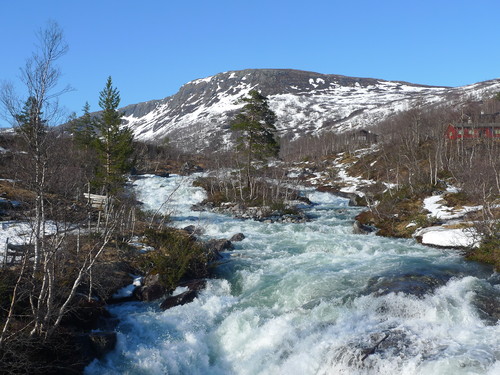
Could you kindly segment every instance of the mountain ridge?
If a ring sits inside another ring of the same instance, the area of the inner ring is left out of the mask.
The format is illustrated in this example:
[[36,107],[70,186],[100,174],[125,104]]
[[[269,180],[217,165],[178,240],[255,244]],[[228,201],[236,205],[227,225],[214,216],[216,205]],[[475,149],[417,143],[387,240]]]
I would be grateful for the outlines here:
[[247,69],[225,72],[191,81],[183,85],[176,94],[165,98],[129,105],[120,109],[124,112],[124,123],[132,129],[136,138],[146,141],[158,140],[167,137],[183,149],[202,150],[208,148],[223,148],[231,146],[230,122],[241,106],[236,100],[254,88],[269,98],[269,106],[278,114],[277,128],[280,135],[288,134],[296,138],[306,134],[320,134],[325,131],[338,132],[370,127],[395,114],[417,106],[433,106],[448,103],[459,103],[471,98],[478,100],[483,96],[500,90],[500,78],[459,87],[434,86],[371,78],[353,77],[289,69]]

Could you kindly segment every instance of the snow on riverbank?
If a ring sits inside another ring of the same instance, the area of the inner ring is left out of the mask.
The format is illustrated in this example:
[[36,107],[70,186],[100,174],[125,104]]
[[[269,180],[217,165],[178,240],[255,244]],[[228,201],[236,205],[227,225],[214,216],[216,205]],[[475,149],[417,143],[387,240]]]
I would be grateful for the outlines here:
[[481,206],[464,206],[463,208],[459,209],[447,206],[446,205],[441,195],[436,195],[424,199],[424,208],[430,212],[428,215],[430,217],[434,217],[438,219],[445,220],[456,219],[462,217],[467,213],[479,210],[483,207]]
[[472,228],[449,228],[445,226],[435,226],[418,230],[414,235],[415,237],[422,236],[422,244],[441,247],[475,247],[479,246],[479,237],[477,232]]
[[[423,208],[429,212],[428,217],[445,221],[443,225],[425,228],[418,230],[413,236],[422,236],[422,243],[428,245],[442,247],[478,247],[480,243],[480,234],[472,227],[456,228],[457,224],[466,224],[466,222],[456,220],[464,217],[467,213],[477,211],[482,209],[482,205],[474,206],[464,206],[460,208],[452,207],[446,205],[446,201],[443,199],[443,195],[434,195],[423,199]],[[458,189],[454,187],[448,187],[445,193],[457,193]],[[447,226],[453,224],[455,227],[451,228]],[[454,220],[452,223],[450,220]]]

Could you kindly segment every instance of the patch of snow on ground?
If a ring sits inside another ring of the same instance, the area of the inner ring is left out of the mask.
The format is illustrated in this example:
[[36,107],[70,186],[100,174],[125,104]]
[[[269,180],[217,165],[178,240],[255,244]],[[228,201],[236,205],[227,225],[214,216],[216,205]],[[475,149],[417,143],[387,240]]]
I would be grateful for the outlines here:
[[430,217],[435,217],[438,219],[446,220],[459,218],[464,216],[466,213],[479,210],[483,207],[481,206],[465,206],[459,210],[446,206],[444,203],[442,196],[438,195],[436,196],[432,196],[424,199],[424,208],[430,212],[428,215]]
[[475,247],[479,246],[479,237],[476,231],[472,228],[455,228],[451,229],[445,227],[439,226],[437,227],[431,227],[422,229],[416,232],[414,236],[422,236],[422,243],[427,245],[445,247]]
[[[15,245],[22,245],[30,243],[32,236],[33,232],[33,228],[31,224],[26,222],[4,221],[0,223],[0,256],[2,260],[6,249],[7,243]],[[54,234],[57,230],[55,223],[47,221],[45,231],[47,235]]]

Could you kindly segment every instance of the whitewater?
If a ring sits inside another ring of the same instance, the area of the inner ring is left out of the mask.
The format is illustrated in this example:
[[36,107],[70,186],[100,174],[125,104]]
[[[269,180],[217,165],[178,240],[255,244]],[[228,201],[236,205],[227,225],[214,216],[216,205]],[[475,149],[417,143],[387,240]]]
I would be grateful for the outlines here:
[[192,186],[193,177],[169,177],[147,176],[135,181],[134,190],[146,210],[160,210],[171,215],[175,227],[194,225],[204,228],[203,238],[228,238],[241,231],[247,238],[234,244],[236,249],[226,253],[214,270],[215,278],[209,280],[206,287],[192,303],[162,311],[159,307],[160,301],[126,303],[109,307],[110,312],[119,318],[116,349],[101,360],[96,360],[86,368],[86,374],[274,374],[426,374],[500,374],[500,323],[487,317],[480,302],[500,303],[500,277],[489,267],[463,260],[456,250],[424,247],[412,241],[352,234],[353,218],[360,210],[349,206],[346,199],[306,189],[302,192],[315,204],[306,210],[312,221],[300,224],[268,223],[238,219],[214,213],[190,211],[191,206],[205,198],[204,190]]

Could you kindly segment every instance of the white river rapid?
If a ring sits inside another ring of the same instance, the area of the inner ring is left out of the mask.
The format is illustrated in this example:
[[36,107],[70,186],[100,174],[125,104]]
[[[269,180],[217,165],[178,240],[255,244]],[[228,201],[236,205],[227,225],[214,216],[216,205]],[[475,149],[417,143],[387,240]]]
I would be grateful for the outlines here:
[[194,177],[163,177],[149,176],[136,180],[134,186],[138,198],[149,211],[159,209],[171,213],[174,226],[183,227],[193,224],[202,227],[206,238],[228,238],[241,231],[247,238],[235,244],[235,250],[226,253],[205,288],[192,303],[161,311],[159,301],[148,303],[136,302],[110,306],[109,311],[120,319],[116,349],[101,360],[96,360],[86,368],[86,374],[225,374],[268,375],[349,374],[422,374],[427,375],[500,374],[500,323],[488,316],[485,306],[498,304],[500,300],[500,277],[489,267],[463,260],[456,250],[434,249],[417,244],[414,240],[404,240],[352,234],[353,218],[360,209],[349,207],[345,199],[307,189],[303,192],[315,205],[306,210],[313,220],[300,224],[264,223],[251,220],[241,220],[214,213],[190,211],[190,207],[205,197],[203,190],[191,186]]

